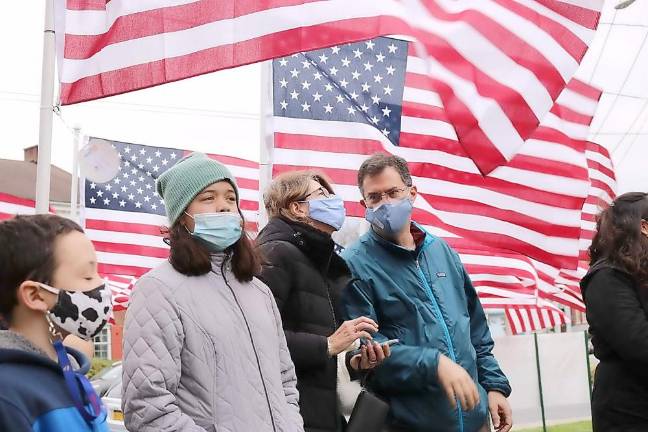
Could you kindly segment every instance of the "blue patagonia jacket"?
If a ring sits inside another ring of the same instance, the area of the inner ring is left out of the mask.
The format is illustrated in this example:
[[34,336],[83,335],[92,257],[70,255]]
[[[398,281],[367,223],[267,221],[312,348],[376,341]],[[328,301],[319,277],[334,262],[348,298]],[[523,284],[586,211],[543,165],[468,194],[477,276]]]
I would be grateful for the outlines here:
[[[442,240],[413,225],[413,235],[421,238],[415,251],[408,250],[385,240],[371,230],[342,253],[355,277],[359,279],[346,290],[342,300],[346,320],[365,315],[375,320],[381,328],[376,340],[399,339],[401,344],[392,345],[392,355],[370,375],[367,386],[391,405],[389,424],[410,431],[433,432],[476,432],[487,422],[488,405],[487,392],[498,391],[508,397],[512,389],[492,353],[494,344],[489,331],[485,315],[474,288],[457,254]],[[480,396],[480,405],[470,412],[452,408],[437,378],[439,354],[445,355],[463,367],[478,385]]]
[[[0,431],[23,432],[31,431],[38,432],[109,432],[105,415],[100,416],[92,425],[88,425],[77,410],[68,392],[61,369],[58,364],[47,357],[24,338],[10,331],[0,331]],[[70,356],[80,365],[79,372],[84,373],[88,371],[90,364],[86,357],[77,351],[70,348],[66,348]]]

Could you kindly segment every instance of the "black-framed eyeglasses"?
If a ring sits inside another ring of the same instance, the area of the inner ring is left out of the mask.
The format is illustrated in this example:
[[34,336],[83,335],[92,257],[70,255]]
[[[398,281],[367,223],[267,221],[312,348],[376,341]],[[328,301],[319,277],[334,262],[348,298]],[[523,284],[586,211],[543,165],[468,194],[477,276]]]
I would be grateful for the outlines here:
[[384,197],[388,197],[390,199],[395,199],[402,198],[405,191],[411,188],[408,186],[403,188],[393,188],[385,192],[374,192],[366,194],[365,199],[369,204],[377,204],[383,201]]

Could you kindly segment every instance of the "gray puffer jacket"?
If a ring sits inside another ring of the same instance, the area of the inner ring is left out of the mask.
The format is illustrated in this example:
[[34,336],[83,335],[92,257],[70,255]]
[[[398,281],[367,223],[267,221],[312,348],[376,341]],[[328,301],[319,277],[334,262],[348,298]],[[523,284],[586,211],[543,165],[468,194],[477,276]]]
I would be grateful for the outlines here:
[[204,276],[190,277],[182,275],[166,262],[142,277],[136,285],[127,314],[124,333],[123,384],[123,407],[126,427],[131,431],[252,432],[303,432],[303,424],[299,411],[295,369],[288,351],[280,317],[273,295],[265,285],[256,279],[249,283],[239,283],[229,268],[221,275],[222,255],[213,257],[213,271]]

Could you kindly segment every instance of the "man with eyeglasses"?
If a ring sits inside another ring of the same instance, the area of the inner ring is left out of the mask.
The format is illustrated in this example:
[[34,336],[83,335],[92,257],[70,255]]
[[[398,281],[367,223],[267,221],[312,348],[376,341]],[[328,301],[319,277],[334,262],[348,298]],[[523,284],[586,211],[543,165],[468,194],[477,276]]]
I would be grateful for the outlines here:
[[391,405],[387,431],[451,431],[474,432],[487,429],[489,411],[496,431],[508,432],[512,426],[511,410],[507,399],[512,389],[492,353],[494,344],[489,331],[485,315],[474,288],[456,252],[441,239],[427,232],[412,220],[412,208],[417,195],[406,161],[400,157],[376,153],[363,163],[358,173],[358,185],[363,197],[361,203],[366,209],[366,218],[371,224],[370,231],[342,253],[357,281],[346,290],[343,300],[344,313],[350,318],[365,316],[379,323],[380,331],[375,340],[397,339],[401,342],[392,346],[391,357],[368,377],[368,387]]

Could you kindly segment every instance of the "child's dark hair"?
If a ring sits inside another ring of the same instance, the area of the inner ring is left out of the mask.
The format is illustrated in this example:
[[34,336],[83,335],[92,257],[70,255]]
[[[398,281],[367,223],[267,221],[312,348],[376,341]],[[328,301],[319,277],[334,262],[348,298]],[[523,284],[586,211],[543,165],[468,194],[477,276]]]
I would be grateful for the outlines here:
[[11,319],[11,313],[17,303],[17,290],[21,283],[28,279],[50,284],[52,275],[56,267],[54,260],[54,245],[57,237],[74,231],[83,232],[82,228],[73,221],[54,215],[33,215],[31,216],[18,216],[14,218],[0,223],[0,322],[7,326]]

